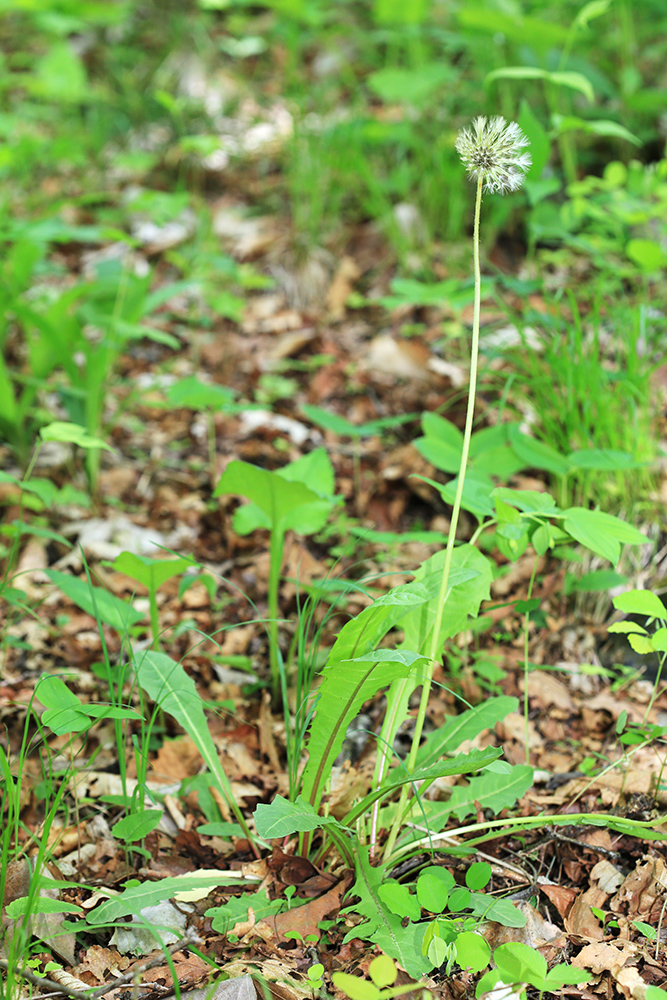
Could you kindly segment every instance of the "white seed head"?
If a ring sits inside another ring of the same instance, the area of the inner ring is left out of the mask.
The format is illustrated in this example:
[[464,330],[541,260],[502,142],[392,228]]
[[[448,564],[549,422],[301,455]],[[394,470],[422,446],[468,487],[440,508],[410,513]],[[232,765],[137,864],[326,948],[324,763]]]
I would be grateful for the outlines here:
[[483,181],[486,191],[503,193],[519,189],[532,162],[530,153],[520,151],[530,143],[516,122],[507,123],[502,116],[496,116],[489,119],[479,116],[473,120],[471,127],[462,129],[459,133],[455,144],[462,161],[468,172],[471,179]]

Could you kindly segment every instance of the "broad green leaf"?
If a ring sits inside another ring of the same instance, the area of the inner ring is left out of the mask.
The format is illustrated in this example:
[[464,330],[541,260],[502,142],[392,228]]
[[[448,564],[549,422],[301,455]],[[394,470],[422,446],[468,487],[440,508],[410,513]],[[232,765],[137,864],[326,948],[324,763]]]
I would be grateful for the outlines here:
[[111,451],[115,450],[102,439],[90,435],[81,425],[59,421],[55,421],[39,429],[43,441],[54,441],[74,444],[85,449],[100,448]]
[[611,624],[608,628],[608,632],[612,633],[627,634],[646,634],[646,629],[637,623],[629,621],[619,621]]
[[[492,872],[491,865],[487,862],[473,862],[467,870],[465,877],[465,882],[467,887],[472,890],[477,891],[484,889],[491,879]],[[531,773],[531,782],[533,776]]]
[[585,119],[572,115],[563,116],[554,114],[552,118],[555,134],[560,135],[569,131],[578,131],[620,139],[631,143],[636,146],[644,145],[640,139],[619,123],[611,120],[603,120]]
[[443,912],[448,902],[449,892],[455,888],[456,883],[454,878],[446,868],[438,866],[431,866],[422,870],[418,878],[416,888],[417,897],[421,906],[432,913],[439,913]]
[[80,915],[84,912],[81,907],[63,900],[52,898],[48,896],[40,896],[34,900],[29,897],[21,897],[8,904],[5,910],[8,917],[16,919],[26,915],[68,913]]
[[203,383],[195,375],[180,380],[169,387],[166,394],[169,401],[174,407],[183,407],[197,411],[208,410],[224,410],[234,402],[234,392],[231,388],[213,383]]
[[456,953],[456,960],[462,969],[475,973],[481,972],[490,963],[491,952],[490,948],[482,934],[469,931],[465,931],[458,934],[455,941]]
[[525,462],[528,467],[545,470],[560,477],[568,474],[570,467],[566,459],[547,444],[523,434],[515,427],[511,427],[509,433],[510,442],[519,457]]
[[162,809],[146,809],[141,812],[129,814],[113,825],[113,836],[127,842],[135,842],[141,840],[154,830],[159,824],[163,814]]
[[247,826],[234,795],[228,778],[221,765],[219,756],[207,723],[202,700],[197,692],[194,681],[185,671],[182,665],[164,654],[153,650],[148,650],[138,657],[135,666],[135,672],[139,683],[150,698],[166,712],[174,717],[192,739],[215,780],[222,795],[245,830]]
[[534,769],[528,765],[515,765],[509,774],[501,775],[487,771],[478,776],[471,778],[467,785],[453,788],[449,800],[442,804],[449,807],[449,811],[454,813],[460,823],[467,815],[474,815],[479,807],[475,804],[480,803],[482,809],[488,809],[497,815],[504,809],[514,807],[517,801],[532,785],[534,778]]
[[279,795],[275,795],[270,804],[258,804],[254,814],[255,826],[259,836],[267,840],[284,837],[297,832],[308,832],[319,828],[329,823],[335,822],[332,816],[320,817],[314,807],[300,795],[295,802],[291,802]]
[[500,946],[494,950],[494,962],[501,973],[508,978],[508,982],[525,982],[532,983],[534,978],[543,979],[547,973],[547,964],[545,959],[538,950],[519,942],[511,942]]
[[[485,517],[491,517],[494,513],[494,507],[490,497],[493,486],[491,479],[483,476],[481,472],[473,469],[465,477],[461,504],[463,508],[473,514],[481,523]],[[453,505],[457,489],[458,477],[443,486],[423,476],[414,476],[432,484],[440,493],[444,501],[448,504]]]
[[626,243],[625,251],[628,257],[647,275],[662,269],[667,261],[667,254],[659,243],[650,239],[638,238],[633,238]]
[[378,888],[378,894],[381,900],[390,912],[400,917],[406,917],[413,921],[418,921],[421,916],[421,908],[417,899],[410,891],[408,886],[393,879],[389,879],[383,882]]
[[195,565],[192,560],[184,558],[168,559],[154,559],[127,551],[123,551],[117,556],[112,565],[115,570],[128,576],[142,584],[152,593],[156,592],[166,581]]
[[625,613],[645,615],[650,618],[667,619],[667,609],[661,599],[651,591],[635,589],[619,595],[612,600],[616,609]]
[[628,633],[628,642],[634,651],[641,655],[646,655],[652,653],[654,649],[652,638],[639,635],[635,633]]
[[43,570],[51,581],[74,603],[93,618],[99,615],[100,620],[123,635],[135,625],[144,620],[144,615],[114,595],[101,588],[89,585],[88,581],[51,569]]
[[380,433],[384,430],[393,428],[415,419],[419,415],[415,413],[399,415],[375,420],[358,425],[353,423],[342,416],[318,406],[307,404],[303,404],[302,410],[310,420],[318,426],[332,431],[342,437],[362,438]]
[[394,961],[388,955],[380,955],[373,959],[369,964],[369,973],[374,984],[380,988],[388,987],[394,984],[398,976],[398,971]]
[[211,890],[221,885],[247,885],[249,880],[240,875],[212,870],[207,870],[197,873],[163,878],[155,882],[146,882],[131,887],[104,902],[99,906],[87,913],[86,919],[89,924],[96,926],[114,922],[130,914],[139,916],[142,909],[154,906],[168,899],[174,898],[178,893],[210,888]]
[[563,528],[580,543],[612,563],[616,564],[620,556],[621,543],[642,544],[648,540],[637,529],[616,517],[599,511],[592,511],[578,506],[564,511]]
[[420,924],[409,924],[407,928],[402,927],[401,918],[391,912],[382,901],[378,890],[387,876],[384,867],[371,867],[368,857],[368,849],[360,844],[356,856],[356,880],[348,894],[359,898],[352,909],[365,919],[365,923],[356,926],[346,935],[343,944],[355,936],[372,941],[384,952],[396,960],[413,978],[418,979],[429,967],[428,959],[420,953],[424,930]]
[[351,1000],[380,1000],[382,995],[380,991],[373,983],[351,974],[340,972],[334,972],[332,978],[335,986],[345,995]]
[[212,920],[212,928],[216,933],[226,934],[240,921],[247,922],[249,909],[251,907],[256,921],[262,920],[281,912],[285,907],[285,900],[280,898],[269,900],[265,890],[261,889],[253,893],[246,893],[237,897],[232,896],[227,903],[220,906],[207,909],[204,916]]
[[469,709],[447,719],[442,726],[428,734],[427,738],[419,749],[417,757],[417,766],[422,767],[431,765],[444,754],[455,751],[464,741],[475,739],[481,732],[492,728],[509,714],[518,710],[518,700],[514,697],[503,696],[488,699],[474,708]]
[[490,895],[478,893],[471,893],[468,903],[468,908],[477,916],[485,920],[495,921],[506,927],[524,927],[526,923],[526,916],[508,899],[495,899]]
[[290,482],[276,473],[265,470],[248,463],[234,460],[230,463],[218,482],[213,495],[216,497],[227,494],[235,494],[249,498],[268,518],[271,528],[278,528],[284,526],[297,507],[319,501],[319,495],[301,482]]
[[550,72],[546,75],[552,83],[576,90],[584,95],[590,103],[594,103],[595,97],[591,82],[583,74],[573,71]]
[[290,482],[301,482],[317,493],[320,499],[330,499],[334,497],[335,483],[335,473],[329,457],[324,448],[317,448],[294,461],[279,469],[276,474]]
[[572,469],[585,469],[607,471],[620,471],[634,469],[643,467],[645,463],[639,462],[631,455],[625,452],[606,449],[587,449],[568,453],[567,460]]
[[[561,963],[552,967],[546,975],[546,990],[557,988],[561,988],[566,985],[576,985],[584,983],[590,980],[593,974],[589,971],[585,969],[573,966],[568,963]],[[649,1000],[647,990],[646,1000]]]
[[573,27],[580,28],[586,28],[590,21],[606,13],[609,9],[611,4],[611,0],[589,0],[578,12],[573,21]]
[[426,781],[432,782],[434,779],[448,776],[465,774],[482,769],[497,760],[501,752],[498,748],[488,747],[481,751],[474,748],[467,754],[460,754],[453,758],[440,761],[426,768],[418,768],[411,773],[407,773],[404,768],[397,767],[391,771],[389,777],[380,788],[376,788],[357,803],[344,819],[346,825],[351,825],[372,806],[374,802],[389,796],[404,785]]
[[36,689],[36,696],[45,707],[41,720],[43,724],[47,726],[57,735],[75,732],[82,732],[90,728],[92,722],[89,716],[85,713],[83,704],[69,689],[60,677],[52,676],[44,676],[38,683]]
[[[545,50],[563,46],[569,39],[569,30],[563,25],[540,17],[522,16],[515,8],[509,13],[484,5],[465,4],[457,9],[457,20],[463,29],[485,35],[492,35],[500,34],[524,46],[529,38],[531,47]],[[518,71],[524,67],[515,67]]]

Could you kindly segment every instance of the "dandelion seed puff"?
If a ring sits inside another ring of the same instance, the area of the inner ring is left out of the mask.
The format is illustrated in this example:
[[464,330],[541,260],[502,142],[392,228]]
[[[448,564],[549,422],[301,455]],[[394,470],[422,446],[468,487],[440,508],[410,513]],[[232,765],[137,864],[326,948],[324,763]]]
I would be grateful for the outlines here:
[[455,145],[470,178],[477,181],[481,179],[487,191],[503,193],[519,189],[532,162],[530,154],[521,150],[530,143],[516,122],[507,123],[502,116],[496,116],[489,119],[479,116],[473,120],[470,127],[462,129],[458,135]]

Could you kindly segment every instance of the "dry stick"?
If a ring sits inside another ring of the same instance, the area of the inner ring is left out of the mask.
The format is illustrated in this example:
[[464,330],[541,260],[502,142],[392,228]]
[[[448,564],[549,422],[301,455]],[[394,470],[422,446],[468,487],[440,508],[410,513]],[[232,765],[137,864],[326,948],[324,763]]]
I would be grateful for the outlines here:
[[[27,980],[33,984],[42,988],[46,988],[55,993],[73,998],[73,1000],[95,1000],[116,988],[132,981],[137,977],[150,969],[158,966],[163,962],[165,950],[171,955],[201,939],[196,934],[189,932],[177,942],[163,949],[158,956],[138,967],[118,977],[100,988],[86,992],[68,987],[48,978],[41,977],[27,969],[19,968],[12,970],[16,976]],[[0,968],[9,971],[10,967],[8,961],[0,960]]]

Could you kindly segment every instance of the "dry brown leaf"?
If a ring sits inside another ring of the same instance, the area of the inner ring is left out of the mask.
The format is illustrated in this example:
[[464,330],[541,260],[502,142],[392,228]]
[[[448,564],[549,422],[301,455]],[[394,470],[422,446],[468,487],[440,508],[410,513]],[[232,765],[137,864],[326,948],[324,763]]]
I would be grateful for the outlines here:
[[397,378],[428,381],[434,377],[427,367],[431,355],[428,348],[416,341],[398,341],[388,334],[381,334],[373,339],[368,346],[363,362],[368,371]]
[[540,889],[556,909],[558,913],[561,917],[565,917],[569,911],[578,894],[576,889],[555,884],[541,884]]
[[353,258],[346,255],[340,261],[331,282],[326,298],[326,307],[332,320],[338,320],[344,317],[346,304],[356,281],[360,276],[360,270]]
[[667,884],[667,873],[663,859],[656,856],[649,856],[643,862],[639,862],[634,870],[625,879],[620,889],[610,902],[610,909],[616,913],[623,913],[633,919],[648,919],[657,903],[664,897]]
[[592,943],[585,946],[580,951],[572,960],[572,964],[577,967],[588,970],[597,975],[623,966],[629,961],[634,958],[637,952],[636,946],[627,940],[616,943]]
[[608,894],[596,887],[591,887],[576,898],[564,922],[565,929],[569,934],[574,935],[590,942],[596,942],[604,939],[604,931],[599,921],[593,914],[591,907],[602,908],[608,900]]
[[179,781],[197,774],[201,768],[203,762],[200,754],[194,742],[190,737],[185,736],[165,741],[158,751],[152,770],[152,777],[158,781]]
[[553,706],[567,713],[574,713],[576,709],[574,701],[567,686],[552,674],[542,671],[536,671],[529,674],[528,683],[528,692],[530,697],[537,699],[539,705],[544,707]]
[[280,939],[284,939],[285,931],[297,931],[304,937],[310,934],[319,934],[318,922],[338,913],[341,903],[342,896],[346,890],[346,883],[342,881],[340,883],[321,896],[293,909],[277,915],[271,923]]
[[100,945],[93,944],[86,948],[84,961],[72,971],[79,975],[89,971],[98,982],[104,982],[108,971],[115,977],[124,972],[129,967],[129,960],[127,956],[123,956],[115,949],[106,948]]
[[597,881],[598,886],[602,891],[606,892],[610,895],[616,892],[622,884],[624,880],[623,873],[607,859],[603,859],[595,865],[590,874],[591,880]]

